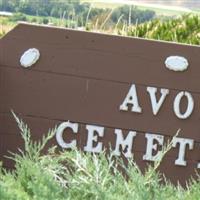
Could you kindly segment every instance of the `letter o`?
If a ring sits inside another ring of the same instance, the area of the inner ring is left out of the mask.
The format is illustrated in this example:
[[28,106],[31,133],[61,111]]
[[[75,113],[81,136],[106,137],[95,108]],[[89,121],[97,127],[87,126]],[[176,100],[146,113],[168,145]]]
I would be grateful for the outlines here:
[[[188,92],[183,92],[183,91],[179,93],[176,97],[174,101],[174,112],[176,116],[180,119],[186,119],[192,114],[194,107],[194,101],[192,95]],[[188,101],[188,104],[186,112],[183,115],[180,111],[180,102],[183,96],[186,96]]]

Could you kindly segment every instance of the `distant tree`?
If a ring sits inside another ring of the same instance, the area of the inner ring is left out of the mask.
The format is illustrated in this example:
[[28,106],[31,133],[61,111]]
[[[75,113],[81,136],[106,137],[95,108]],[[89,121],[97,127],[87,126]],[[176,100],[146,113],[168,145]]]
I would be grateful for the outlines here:
[[112,14],[111,18],[114,23],[117,23],[120,18],[121,17],[122,17],[122,21],[126,21],[126,22],[130,21],[133,24],[138,23],[142,23],[146,21],[148,21],[154,18],[155,16],[155,12],[150,10],[141,10],[136,7],[132,6],[125,5],[125,6],[120,7],[114,10],[113,14]]
[[11,17],[11,21],[17,22],[18,21],[27,21],[27,19],[26,15],[25,15],[21,13],[17,13],[15,14]]
[[[90,4],[86,3],[81,3],[80,0],[23,0],[0,0],[0,10],[26,14],[36,16],[44,16],[42,17],[52,16],[58,18],[62,18],[68,20],[76,21],[80,26],[84,25],[87,18],[91,21],[97,21],[99,16],[102,19],[106,16],[111,12],[111,9],[104,9],[94,8],[90,9]],[[122,19],[122,22],[128,22],[133,24],[140,23],[151,20],[155,15],[155,11],[145,10],[140,10],[135,7],[131,6],[123,6],[114,10],[114,11],[109,21],[115,24],[118,22],[119,18]]]

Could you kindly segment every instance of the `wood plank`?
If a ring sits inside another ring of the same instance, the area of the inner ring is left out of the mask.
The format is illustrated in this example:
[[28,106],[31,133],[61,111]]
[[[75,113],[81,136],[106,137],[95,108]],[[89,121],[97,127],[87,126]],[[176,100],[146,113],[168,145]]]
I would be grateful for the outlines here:
[[[135,83],[143,85],[150,85],[176,89],[181,90],[187,90],[195,92],[200,92],[199,83],[199,63],[198,56],[200,52],[200,48],[196,46],[173,44],[165,42],[157,42],[149,40],[136,39],[125,37],[113,36],[109,36],[101,34],[83,32],[71,30],[37,27],[21,24],[5,38],[3,39],[0,50],[1,65],[11,66],[19,68],[19,60],[24,51],[32,47],[38,48],[41,52],[41,58],[39,63],[31,70],[36,70],[56,73],[69,74],[77,76],[127,83],[135,82]],[[178,55],[186,57],[189,60],[190,66],[188,70],[184,72],[172,72],[165,68],[165,59],[171,55]],[[148,71],[148,77],[146,74]]]
[[[14,121],[13,117],[9,114],[0,114],[0,121],[6,121],[0,127],[0,139],[1,143],[0,148],[0,152],[16,151],[18,147],[23,147],[23,141],[22,141],[19,129]],[[50,127],[53,129],[61,123],[61,121],[58,121],[47,119],[37,117],[37,118],[26,116],[20,116],[23,120],[30,128],[33,140],[38,140],[42,138],[42,136],[48,132]],[[70,141],[76,139],[78,143],[77,147],[78,146],[82,148],[86,145],[88,132],[87,134],[86,126],[87,124],[79,123],[79,129],[78,134],[74,134],[69,131],[65,131],[64,137],[65,141]],[[104,138],[99,138],[99,142],[103,142],[103,148],[108,149],[113,148],[111,149],[115,149],[116,141],[116,136],[114,128],[105,127]],[[132,152],[142,152],[145,154],[147,143],[145,136],[146,133],[142,132],[137,132],[137,135],[134,140]],[[200,148],[200,142],[195,142],[193,151],[186,149],[186,153],[185,158],[188,161],[198,162],[200,158],[199,154]],[[173,148],[167,153],[167,157],[169,157],[175,161],[178,156],[179,148]],[[55,138],[49,143],[50,146],[58,145]],[[123,130],[122,131],[125,138],[130,130]],[[165,144],[173,139],[170,137],[165,137]],[[93,124],[88,124],[91,125]]]
[[181,128],[180,137],[188,137],[197,141],[200,142],[199,134],[200,130],[199,123],[199,117],[200,105],[198,102],[200,99],[200,95],[195,93],[193,95],[195,103],[196,102],[194,111],[189,120],[181,120],[176,117],[173,111],[173,101],[178,92],[176,91],[170,91],[170,93],[163,105],[158,115],[154,116],[151,109],[151,105],[149,97],[146,91],[146,87],[140,86],[137,88],[140,104],[143,109],[143,113],[124,112],[119,110],[119,107],[123,101],[131,85],[126,84],[80,78],[69,76],[32,71],[24,71],[19,69],[5,68],[1,68],[0,87],[1,87],[0,94],[0,113],[9,113],[11,108],[18,113],[28,116],[31,116],[47,118],[58,120],[68,120],[77,121],[83,123],[99,124],[103,126],[113,127],[125,129],[130,129],[145,132],[150,132],[163,134],[169,136],[175,135],[178,129]]

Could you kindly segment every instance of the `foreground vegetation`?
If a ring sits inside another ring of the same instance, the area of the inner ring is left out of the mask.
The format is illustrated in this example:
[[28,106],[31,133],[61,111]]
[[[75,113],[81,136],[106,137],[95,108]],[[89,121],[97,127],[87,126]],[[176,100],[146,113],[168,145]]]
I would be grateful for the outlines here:
[[[54,131],[50,131],[47,136],[43,138],[40,142],[35,142],[31,141],[30,131],[24,123],[15,116],[25,145],[25,151],[20,151],[19,154],[12,154],[12,158],[15,162],[15,170],[11,171],[7,171],[0,166],[0,194],[2,200],[67,200],[85,200],[95,199],[98,200],[130,200],[134,199],[139,200],[161,200],[165,199],[172,200],[198,200],[200,195],[200,187],[199,180],[191,182],[185,190],[180,186],[176,187],[169,183],[164,184],[160,184],[160,176],[156,171],[156,170],[160,163],[155,163],[154,167],[150,167],[143,175],[133,161],[129,161],[129,165],[125,167],[120,160],[114,161],[112,156],[106,157],[105,154],[94,155],[81,153],[75,150],[62,152],[55,154],[56,148],[50,148],[47,155],[41,155],[41,152],[47,143],[54,135]],[[120,173],[119,168],[123,168],[124,172],[129,178],[127,179]]]

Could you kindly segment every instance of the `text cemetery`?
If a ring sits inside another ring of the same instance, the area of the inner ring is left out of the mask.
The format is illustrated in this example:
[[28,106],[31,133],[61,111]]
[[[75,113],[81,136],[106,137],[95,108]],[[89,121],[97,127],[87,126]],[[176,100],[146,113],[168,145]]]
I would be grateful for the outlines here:
[[[125,137],[122,129],[115,129],[114,134],[116,139],[115,142],[115,147],[112,152],[117,156],[121,156],[122,152],[120,150],[121,147],[124,152],[124,156],[128,158],[134,157],[134,141],[137,136],[137,131],[133,130],[129,130],[127,135]],[[183,120],[187,119],[191,116],[194,109],[194,101],[192,96],[190,92],[184,91],[180,91],[176,96],[173,103],[173,108],[174,114],[178,119]],[[87,141],[84,147],[84,151],[89,152],[98,153],[104,151],[103,144],[104,143],[98,140],[102,139],[105,135],[105,127],[94,125],[86,125],[85,128],[87,132]],[[164,136],[159,134],[145,133],[146,142],[145,153],[143,156],[143,160],[150,161],[154,161],[159,160],[161,156],[162,150],[159,150],[159,146],[163,148],[164,142]],[[79,123],[73,123],[68,121],[63,123],[59,126],[57,131],[56,138],[58,143],[62,148],[71,149],[77,147],[77,142],[75,138],[70,141],[65,141],[63,137],[65,130],[70,132],[74,134],[79,134]],[[163,88],[159,89],[155,87],[147,87],[146,90],[147,94],[150,99],[152,108],[152,115],[158,115],[161,108],[170,92],[169,89],[165,89]],[[174,148],[179,147],[177,158],[174,162],[175,165],[183,166],[187,166],[187,162],[185,158],[186,151],[190,151],[194,149],[194,139],[189,139],[177,137],[172,138],[172,147]],[[128,112],[141,113],[143,112],[138,97],[136,85],[133,84],[124,100],[119,107],[120,111]],[[182,112],[180,106],[181,100],[186,98],[187,102],[186,110]],[[197,166],[197,168],[200,168],[200,162]],[[159,98],[156,97],[159,96]]]

